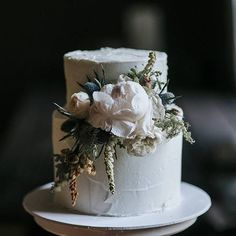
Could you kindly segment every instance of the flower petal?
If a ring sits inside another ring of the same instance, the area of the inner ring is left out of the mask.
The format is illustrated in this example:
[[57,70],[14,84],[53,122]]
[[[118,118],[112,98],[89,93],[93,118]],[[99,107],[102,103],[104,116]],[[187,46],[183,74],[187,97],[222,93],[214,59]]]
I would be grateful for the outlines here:
[[83,119],[87,117],[89,113],[90,102],[88,94],[84,92],[80,92],[78,93],[74,93],[71,97],[71,99],[68,107],[69,111],[73,113],[76,116],[81,119]]
[[146,97],[142,96],[138,94],[136,94],[133,98],[131,102],[132,110],[133,112],[136,116],[136,120],[138,120],[142,118],[145,114],[147,112],[149,101],[147,94]]
[[82,92],[75,93],[71,96],[71,100],[72,99],[76,97],[78,99],[76,100],[83,101],[90,99],[89,98],[88,94],[84,92],[80,91]]
[[144,117],[138,121],[136,122],[138,123],[137,126],[138,127],[136,133],[138,135],[143,136],[147,136],[154,137],[153,130],[154,125],[154,121],[152,119],[152,104],[150,100],[149,101],[147,105],[147,110]]
[[88,121],[92,126],[96,128],[100,128],[104,130],[110,131],[111,127],[111,120],[107,118],[101,110],[96,104],[93,104],[90,108],[90,112]]
[[107,94],[111,95],[114,85],[115,84],[109,84],[105,85],[102,89],[101,92],[103,92]]
[[109,95],[104,92],[94,92],[93,95],[94,103],[99,104],[99,107],[105,112],[107,112],[111,110],[112,108],[113,102],[114,104],[113,100],[110,95]]
[[112,127],[111,132],[115,135],[119,137],[123,137],[126,138],[130,136],[133,132],[136,126],[134,123],[127,121],[117,120],[113,120],[112,123]]

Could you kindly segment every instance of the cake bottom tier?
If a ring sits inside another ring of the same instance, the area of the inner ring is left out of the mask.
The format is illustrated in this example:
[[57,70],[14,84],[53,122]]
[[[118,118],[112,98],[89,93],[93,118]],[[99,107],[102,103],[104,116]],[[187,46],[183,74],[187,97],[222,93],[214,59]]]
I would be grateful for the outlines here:
[[[131,156],[127,154],[125,149],[117,149],[118,159],[114,161],[114,169],[116,189],[115,194],[111,194],[109,190],[103,156],[100,157],[95,163],[97,173],[94,177],[84,174],[78,177],[78,184],[77,188],[79,195],[76,205],[73,207],[71,204],[70,194],[68,186],[64,186],[60,192],[55,192],[54,198],[57,204],[72,209],[88,214],[111,216],[126,216],[137,215],[159,211],[174,207],[178,205],[181,199],[180,195],[181,173],[182,139],[182,135],[179,135],[171,140],[167,140],[158,145],[155,152],[142,157]],[[55,154],[56,152],[69,144],[57,141],[61,134],[56,132],[61,132],[59,126],[64,119],[54,113],[53,124],[53,141]]]

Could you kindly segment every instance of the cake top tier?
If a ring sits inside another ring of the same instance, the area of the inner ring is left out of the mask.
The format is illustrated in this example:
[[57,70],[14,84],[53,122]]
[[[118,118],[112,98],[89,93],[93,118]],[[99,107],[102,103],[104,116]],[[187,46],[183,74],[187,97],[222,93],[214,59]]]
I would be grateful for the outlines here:
[[[65,58],[75,60],[84,60],[93,61],[98,63],[115,62],[139,62],[146,61],[148,57],[148,55],[150,51],[146,50],[142,50],[125,48],[117,48],[117,49],[106,47],[107,48],[102,48],[98,50],[92,50],[88,51],[88,50],[83,51],[79,50],[71,52],[65,54]],[[167,57],[166,53],[162,52],[157,52],[158,57],[158,61],[166,61]]]
[[[69,52],[64,55],[64,65],[66,82],[67,98],[67,104],[69,100],[70,101],[72,94],[79,91],[82,88],[78,86],[78,83],[83,84],[88,81],[88,77],[93,79],[95,71],[102,79],[102,68],[103,70],[107,81],[112,83],[116,83],[118,79],[120,74],[126,74],[130,72],[131,68],[135,68],[138,72],[139,71],[143,70],[148,61],[150,50],[140,50],[125,48],[120,48],[116,49],[107,47],[96,50],[84,50],[86,51],[78,50]],[[156,60],[153,69],[161,72],[160,78],[158,79],[164,83],[167,81],[167,57],[166,53],[162,52],[156,52]]]

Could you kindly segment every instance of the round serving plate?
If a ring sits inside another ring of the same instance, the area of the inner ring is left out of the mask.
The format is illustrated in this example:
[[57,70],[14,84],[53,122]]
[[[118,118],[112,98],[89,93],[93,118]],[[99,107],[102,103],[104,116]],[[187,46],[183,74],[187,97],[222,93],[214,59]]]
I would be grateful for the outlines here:
[[196,218],[204,213],[209,209],[211,202],[209,195],[199,188],[190,184],[182,182],[181,185],[181,202],[177,207],[153,213],[126,217],[113,217],[88,215],[80,213],[79,212],[63,208],[54,203],[53,199],[53,195],[50,191],[52,183],[46,184],[27,194],[23,201],[23,205],[26,211],[33,216],[36,222],[45,229],[58,235],[75,235],[83,231],[82,235],[97,235],[94,233],[98,232],[102,235],[107,235],[108,232],[113,235],[119,235],[119,233],[133,235],[139,235],[145,229],[145,235],[170,235],[181,231],[189,227],[195,222]]

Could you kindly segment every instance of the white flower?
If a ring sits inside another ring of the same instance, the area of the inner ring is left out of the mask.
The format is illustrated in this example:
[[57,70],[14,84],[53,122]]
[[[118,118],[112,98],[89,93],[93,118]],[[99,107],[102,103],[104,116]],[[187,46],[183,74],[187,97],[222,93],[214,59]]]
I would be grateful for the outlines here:
[[155,120],[160,120],[164,119],[165,113],[165,109],[162,103],[162,101],[158,94],[153,91],[150,96],[151,96],[152,103],[153,107],[153,118],[157,119]]
[[126,139],[124,142],[125,147],[126,145],[127,152],[128,154],[136,156],[143,156],[147,154],[152,153],[156,150],[157,144],[161,142],[161,140],[157,138],[154,138],[137,136],[136,138],[132,139]]
[[153,117],[153,112],[152,103],[143,87],[139,84],[135,82],[131,81],[126,81],[122,78],[117,84],[109,84],[104,86],[100,92],[94,92],[93,95],[94,102],[90,108],[90,112],[88,120],[94,127],[103,129],[111,132],[115,135],[119,137],[129,138],[133,138],[138,135],[143,136],[147,136],[154,137],[153,131],[154,123],[152,119]]
[[78,93],[74,93],[71,97],[71,99],[69,105],[69,111],[73,113],[76,116],[81,119],[87,118],[89,113],[90,102],[88,94],[84,92],[80,92]]

